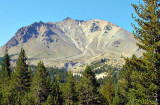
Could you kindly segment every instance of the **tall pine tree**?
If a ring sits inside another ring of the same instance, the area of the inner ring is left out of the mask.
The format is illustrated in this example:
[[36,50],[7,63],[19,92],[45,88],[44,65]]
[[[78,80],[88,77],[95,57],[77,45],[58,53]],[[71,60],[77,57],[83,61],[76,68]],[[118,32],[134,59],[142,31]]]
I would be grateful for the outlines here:
[[63,94],[60,82],[61,82],[61,79],[59,73],[56,78],[56,80],[54,86],[54,104],[57,105],[63,105],[63,100],[64,102],[63,98],[62,94],[63,96]]
[[68,72],[67,81],[67,82],[63,88],[64,88],[64,93],[65,103],[68,105],[73,105],[77,103],[77,99],[76,94],[77,96],[76,92],[75,83],[73,76],[74,75],[70,72]]
[[94,105],[99,104],[103,105],[104,103],[104,101],[102,95],[99,93],[98,88],[99,85],[95,77],[95,73],[93,72],[92,71],[90,67],[88,66],[87,66],[83,73],[81,81],[79,87],[79,98],[80,104],[87,105]]
[[31,86],[31,95],[33,98],[35,103],[33,104],[40,105],[46,101],[48,96],[48,86],[47,88],[48,81],[46,69],[43,62],[40,61],[38,64],[36,73],[34,75],[33,80]]
[[8,81],[10,77],[11,72],[10,65],[10,60],[7,48],[6,49],[5,54],[2,61],[2,66],[1,71],[0,82],[3,83],[8,84],[9,81]]
[[30,72],[28,70],[28,65],[26,63],[27,57],[25,53],[24,49],[21,49],[21,51],[19,55],[18,59],[16,63],[16,67],[14,72],[12,76],[12,80],[10,85],[12,96],[11,94],[12,98],[12,103],[17,104],[17,105],[21,104],[22,99],[26,92],[29,92],[30,88],[31,81]]
[[106,85],[105,86],[104,95],[110,105],[112,104],[114,96],[115,96],[114,84],[113,83],[113,78],[109,67],[108,72],[108,74],[106,78],[107,78]]
[[[155,99],[154,101],[151,97],[148,96],[154,96],[153,93],[154,88],[153,89],[149,89],[149,85],[150,83],[148,79],[149,78],[146,78],[147,73],[146,70],[145,66],[142,60],[142,59],[137,58],[136,56],[132,56],[132,58],[127,58],[125,59],[126,63],[125,64],[121,70],[121,74],[119,82],[119,93],[120,100],[119,104],[151,104],[155,103]],[[152,86],[154,87],[156,86]]]
[[[138,5],[133,4],[135,11],[139,17],[140,18],[133,17],[138,24],[140,26],[136,27],[134,24],[133,26],[135,30],[135,37],[141,42],[137,44],[139,47],[145,51],[143,55],[144,59],[143,58],[143,63],[145,63],[146,67],[146,73],[145,78],[149,79],[147,80],[148,84],[146,83],[148,86],[148,92],[150,88],[151,89],[153,93],[149,96],[145,96],[147,97],[151,97],[149,98],[152,99],[158,102],[159,105],[160,105],[160,1],[158,0],[143,0],[143,3],[141,3]],[[156,87],[156,91],[153,91],[155,87]]]
[[2,95],[0,102],[2,104],[8,104],[9,102],[9,100],[6,94],[7,94],[9,85],[11,71],[10,66],[10,60],[7,48],[6,49],[5,54],[2,61],[2,67],[1,71],[2,69],[0,76],[0,95]]
[[[129,88],[131,88],[131,81],[132,83],[131,79],[131,75],[133,70],[132,65],[130,62],[130,60],[129,58],[125,58],[125,65],[123,65],[123,66],[120,73],[120,77],[119,84],[118,83],[119,88],[118,92],[120,100],[119,104],[126,104],[128,102],[127,98],[128,96]],[[134,55],[133,57],[131,59],[133,59]]]

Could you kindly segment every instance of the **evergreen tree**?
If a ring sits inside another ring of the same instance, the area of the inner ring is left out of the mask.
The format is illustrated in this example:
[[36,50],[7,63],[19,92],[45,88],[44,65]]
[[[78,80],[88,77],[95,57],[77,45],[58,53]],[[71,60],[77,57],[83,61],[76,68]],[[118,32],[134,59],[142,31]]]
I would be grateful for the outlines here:
[[56,79],[54,87],[55,92],[54,93],[54,104],[57,105],[62,105],[63,103],[63,98],[62,94],[63,96],[62,90],[60,86],[60,83],[61,79],[59,73],[56,78]]
[[11,72],[10,65],[10,59],[8,54],[8,50],[6,48],[5,54],[2,60],[2,67],[1,71],[0,82],[2,83],[9,84],[9,80]]
[[17,105],[21,104],[22,99],[26,92],[29,92],[31,80],[30,76],[30,72],[28,70],[28,65],[26,63],[27,58],[25,53],[24,49],[21,49],[21,51],[19,55],[18,59],[16,63],[16,67],[14,72],[12,76],[12,80],[10,86],[11,90],[10,88],[11,96],[9,97],[12,97],[12,103],[17,104]]
[[72,105],[76,103],[77,101],[76,92],[75,88],[75,84],[73,76],[71,72],[68,72],[67,80],[67,84],[66,82],[65,86],[63,86],[64,90],[64,94],[65,102],[67,105]]
[[140,104],[140,105],[145,104],[156,104],[154,98],[153,99],[155,88],[156,90],[156,86],[152,84],[151,86],[150,79],[149,81],[147,77],[146,79],[146,75],[148,75],[147,68],[146,70],[146,66],[143,62],[143,59],[140,59],[133,55],[131,59],[126,59],[125,58],[126,62],[121,71],[121,76],[119,82],[119,97],[120,99],[119,104],[129,104],[133,105]]
[[45,105],[54,105],[54,99],[52,95],[48,95],[47,101],[43,104]]
[[2,104],[8,104],[9,102],[9,100],[6,95],[7,93],[7,92],[9,85],[11,71],[10,66],[10,58],[9,57],[7,47],[5,53],[5,54],[2,61],[2,70],[0,76],[0,93],[1,97],[0,102]]
[[48,86],[47,88],[48,84],[48,81],[46,69],[43,63],[43,62],[40,61],[38,64],[36,73],[34,75],[31,87],[31,94],[33,98],[36,105],[40,105],[46,101],[48,96]]
[[101,98],[103,98],[101,94],[98,92],[98,88],[99,84],[97,82],[95,77],[95,73],[93,72],[92,71],[88,65],[83,73],[81,81],[79,87],[79,98],[80,104],[87,105],[92,105],[99,104],[103,105],[104,104],[104,100]]
[[131,77],[130,77],[132,72],[132,68],[131,70],[129,60],[128,58],[126,59],[125,60],[126,63],[125,64],[121,70],[119,84],[118,83],[119,87],[119,91],[118,92],[120,100],[119,104],[126,104],[128,100],[127,101],[127,96],[129,89],[130,87],[131,89]]
[[106,82],[105,88],[104,95],[110,105],[112,104],[114,96],[115,96],[115,92],[113,84],[113,79],[110,69],[108,69],[107,81]]
[[[144,57],[142,61],[145,65],[145,72],[146,72],[144,76],[146,77],[143,77],[149,79],[146,81],[145,82],[148,87],[149,88],[145,91],[149,91],[147,92],[151,93],[145,96],[150,98],[150,100],[157,101],[159,105],[160,105],[160,34],[159,36],[160,30],[160,1],[158,0],[143,0],[144,3],[141,3],[138,5],[133,4],[135,11],[139,17],[140,18],[133,17],[138,24],[140,26],[136,27],[134,24],[133,26],[136,32],[134,33],[136,38],[141,42],[137,44],[140,48],[144,50],[143,57]],[[149,92],[150,90],[152,93]]]

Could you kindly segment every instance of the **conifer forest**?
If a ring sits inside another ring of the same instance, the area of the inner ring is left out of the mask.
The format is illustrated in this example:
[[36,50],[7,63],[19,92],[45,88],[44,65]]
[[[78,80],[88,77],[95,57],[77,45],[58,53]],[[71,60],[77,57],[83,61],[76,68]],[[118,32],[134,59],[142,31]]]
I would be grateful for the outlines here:
[[[71,71],[68,71],[63,68],[45,67],[43,61],[39,61],[38,66],[28,65],[27,62],[27,55],[22,47],[15,65],[16,66],[11,65],[11,61],[9,53],[7,47],[3,57],[0,61],[0,105],[160,105],[160,0],[143,0],[143,2],[138,5],[132,4],[133,9],[134,8],[136,15],[132,15],[132,18],[135,20],[136,24],[132,24],[134,30],[133,34],[138,41],[137,45],[139,49],[143,50],[143,54],[140,58],[135,55],[129,58],[123,57],[125,64],[121,68],[117,68],[110,66],[106,66],[96,71],[93,69],[96,64],[94,63],[91,65],[86,66],[85,70],[81,74],[83,75],[73,75]],[[103,71],[107,71],[107,76],[97,80],[95,74]],[[102,59],[100,62],[104,62]]]

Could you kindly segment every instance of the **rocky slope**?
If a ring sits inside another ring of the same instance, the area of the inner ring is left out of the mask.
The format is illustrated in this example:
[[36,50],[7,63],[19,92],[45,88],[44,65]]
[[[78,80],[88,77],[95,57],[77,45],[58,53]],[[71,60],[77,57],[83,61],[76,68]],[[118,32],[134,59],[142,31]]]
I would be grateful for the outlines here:
[[95,19],[87,21],[74,20],[70,18],[67,18],[60,22],[51,22],[45,23],[41,22],[36,22],[28,26],[20,28],[10,40],[5,45],[0,48],[0,57],[3,56],[6,45],[7,45],[9,49],[9,53],[13,61],[16,59],[21,47],[24,48],[28,57],[28,63],[36,65],[39,60],[44,61],[45,65],[52,66],[56,66],[60,67],[64,66],[68,69],[73,69],[77,70],[81,69],[80,66],[88,64],[93,61],[98,60],[102,58],[108,58],[116,61],[122,64],[121,56],[125,56],[129,57],[133,54],[139,54],[139,50],[136,45],[137,41],[132,34],[121,28],[109,22],[102,20]]

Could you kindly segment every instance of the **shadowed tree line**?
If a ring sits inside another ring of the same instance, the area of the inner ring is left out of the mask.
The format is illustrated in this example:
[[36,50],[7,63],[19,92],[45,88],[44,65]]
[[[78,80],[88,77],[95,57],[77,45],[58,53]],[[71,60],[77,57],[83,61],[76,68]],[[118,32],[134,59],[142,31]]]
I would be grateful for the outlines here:
[[65,104],[69,105],[86,104],[84,105],[99,104],[106,104],[107,102],[103,96],[98,90],[99,85],[95,77],[95,75],[92,71],[88,65],[83,73],[83,74],[82,78],[75,80],[77,78],[73,77],[72,72],[68,72],[68,74],[66,82],[62,81],[63,78],[60,77],[60,75],[56,75],[56,79],[54,80],[50,73],[50,75],[49,75],[44,64],[41,60],[36,67],[36,71],[31,71],[31,70],[26,63],[27,59],[24,49],[21,49],[18,59],[16,63],[16,67],[11,71],[10,66],[10,59],[7,51],[7,49],[3,58],[0,79],[0,104],[5,105],[58,105],[65,105]]

